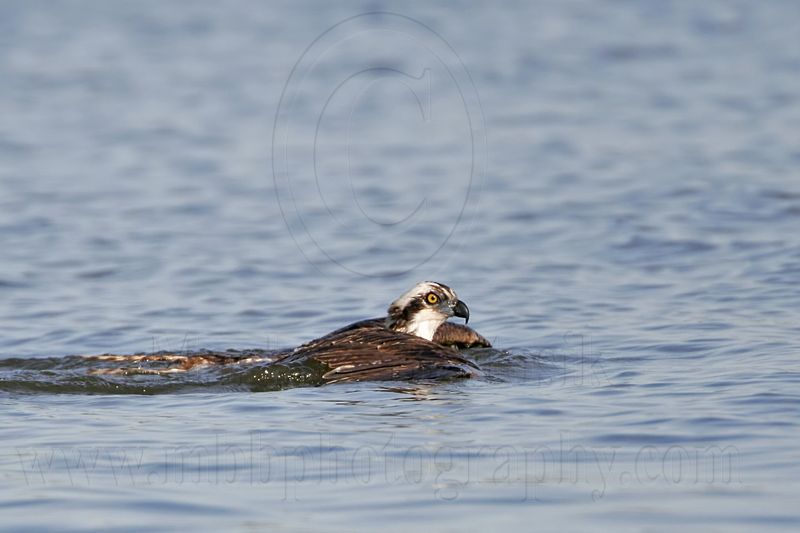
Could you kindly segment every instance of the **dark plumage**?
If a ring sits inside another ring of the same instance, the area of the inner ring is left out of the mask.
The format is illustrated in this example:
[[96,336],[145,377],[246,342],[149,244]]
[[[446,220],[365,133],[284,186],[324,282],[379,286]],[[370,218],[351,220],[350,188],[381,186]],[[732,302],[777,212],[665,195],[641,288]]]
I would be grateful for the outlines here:
[[467,326],[448,322],[447,318],[454,316],[469,319],[469,309],[448,286],[434,282],[421,282],[389,305],[386,317],[359,321],[334,331],[291,350],[269,353],[258,350],[245,351],[180,353],[161,352],[152,354],[92,356],[96,361],[137,363],[137,367],[107,367],[96,369],[95,374],[145,373],[158,374],[187,371],[200,367],[237,364],[255,364],[273,368],[304,366],[313,370],[314,382],[326,383],[343,381],[421,379],[453,377],[470,377],[480,374],[480,369],[476,364],[458,353],[458,349],[492,346],[488,340]]
[[[473,362],[461,356],[453,348],[409,334],[396,332],[386,328],[383,318],[359,322],[297,347],[275,363],[287,365],[314,362],[324,365],[327,370],[322,377],[327,382],[366,380],[397,380],[415,378],[469,377],[480,374],[479,367]],[[462,335],[461,327],[480,337],[469,328],[461,326],[456,331]]]
[[456,348],[483,347],[491,346],[488,340],[467,326],[444,322],[450,316],[461,316],[468,319],[469,311],[466,305],[458,299],[454,291],[445,285],[433,282],[421,282],[388,306],[387,317],[359,321],[302,345],[280,357],[277,363],[286,365],[313,362],[321,364],[327,369],[323,376],[324,381],[408,379],[413,378],[467,377],[479,374],[479,367],[473,362],[459,355]]
[[491,347],[491,343],[484,337],[468,326],[449,322],[445,322],[437,329],[433,338],[433,342],[447,346],[452,346],[461,349],[480,347]]

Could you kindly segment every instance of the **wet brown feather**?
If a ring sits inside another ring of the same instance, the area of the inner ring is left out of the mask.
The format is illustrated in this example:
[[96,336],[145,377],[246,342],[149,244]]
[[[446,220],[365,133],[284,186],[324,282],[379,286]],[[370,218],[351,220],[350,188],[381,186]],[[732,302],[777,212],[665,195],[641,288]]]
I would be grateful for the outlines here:
[[487,347],[491,347],[491,343],[484,337],[468,326],[460,324],[448,322],[444,322],[437,330],[433,338],[433,342],[447,346],[455,346],[459,348]]
[[92,374],[161,374],[193,370],[200,367],[249,363],[260,363],[289,365],[315,363],[324,365],[323,381],[328,382],[374,380],[425,379],[456,377],[472,377],[480,374],[480,369],[475,363],[459,355],[456,349],[491,345],[485,338],[467,326],[446,322],[437,330],[433,342],[416,336],[387,329],[385,317],[356,322],[291,350],[276,353],[257,350],[202,351],[195,353],[158,352],[150,354],[87,356],[87,359],[138,365],[95,369]]
[[[326,366],[329,370],[323,377],[327,381],[380,380],[418,378],[467,377],[479,374],[479,368],[472,362],[462,357],[453,349],[419,337],[386,329],[383,318],[358,322],[300,346],[290,352],[278,362],[282,365],[315,361]],[[457,331],[463,337],[467,332]]]

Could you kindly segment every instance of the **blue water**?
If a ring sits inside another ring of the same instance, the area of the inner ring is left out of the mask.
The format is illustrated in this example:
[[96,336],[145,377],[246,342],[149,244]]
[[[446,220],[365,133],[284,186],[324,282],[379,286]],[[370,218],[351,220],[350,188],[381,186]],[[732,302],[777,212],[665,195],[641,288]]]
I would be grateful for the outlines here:
[[321,531],[606,530],[796,530],[800,524],[800,392],[800,38],[800,6],[794,2],[543,1],[505,5],[288,2],[35,2],[7,0],[0,7],[0,357],[6,361],[102,352],[291,347],[354,320],[381,315],[389,302],[419,279],[447,282],[471,306],[472,324],[504,354],[486,362],[487,378],[443,383],[356,383],[265,392],[204,382],[166,394],[106,394],[94,388],[54,394],[48,371],[15,388],[15,373],[3,371],[0,393],[0,528],[89,530],[202,529]]

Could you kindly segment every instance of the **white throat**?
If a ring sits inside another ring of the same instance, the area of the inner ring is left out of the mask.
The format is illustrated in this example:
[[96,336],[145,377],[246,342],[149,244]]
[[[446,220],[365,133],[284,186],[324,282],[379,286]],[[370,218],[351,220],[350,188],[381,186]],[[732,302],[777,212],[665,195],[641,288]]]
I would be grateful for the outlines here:
[[423,309],[418,312],[402,327],[397,330],[418,336],[431,341],[436,331],[442,323],[446,321],[447,317],[440,312],[432,309]]

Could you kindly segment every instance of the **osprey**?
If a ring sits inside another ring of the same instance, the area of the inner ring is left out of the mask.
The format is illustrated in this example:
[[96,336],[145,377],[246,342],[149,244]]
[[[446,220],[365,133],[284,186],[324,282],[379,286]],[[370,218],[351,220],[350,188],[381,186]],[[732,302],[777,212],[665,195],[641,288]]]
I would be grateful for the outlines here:
[[289,364],[315,362],[324,365],[327,370],[322,377],[327,382],[375,379],[379,380],[398,379],[473,376],[479,373],[478,365],[458,354],[456,348],[491,347],[489,341],[467,326],[447,322],[448,317],[460,317],[469,320],[469,309],[451,288],[441,283],[427,281],[419,283],[398,298],[389,306],[386,317],[359,321],[282,354],[276,363]]
[[[388,306],[387,316],[359,321],[344,327],[290,350],[268,353],[263,350],[228,351],[224,352],[206,351],[191,353],[158,352],[150,354],[89,356],[91,360],[101,361],[138,363],[139,367],[107,368],[93,370],[91,374],[161,374],[186,371],[200,367],[235,364],[266,364],[269,368],[302,366],[314,369],[314,375],[320,377],[322,383],[368,380],[391,380],[421,378],[465,377],[476,376],[481,372],[475,363],[459,355],[458,348],[491,347],[489,341],[468,326],[447,322],[450,317],[469,319],[469,309],[451,288],[441,283],[426,281],[417,284]],[[156,368],[143,367],[142,363],[149,363]]]

